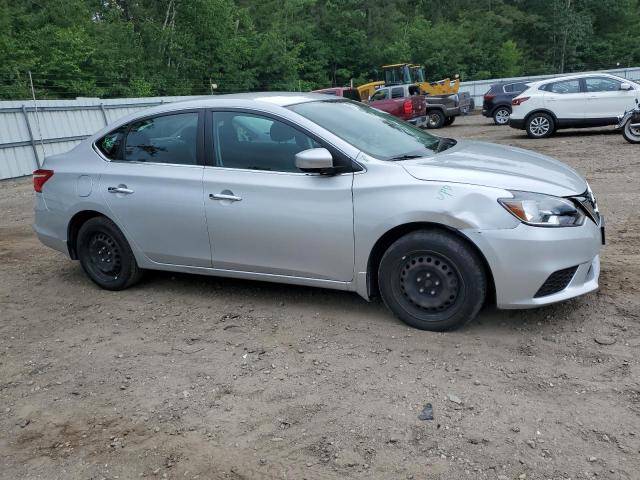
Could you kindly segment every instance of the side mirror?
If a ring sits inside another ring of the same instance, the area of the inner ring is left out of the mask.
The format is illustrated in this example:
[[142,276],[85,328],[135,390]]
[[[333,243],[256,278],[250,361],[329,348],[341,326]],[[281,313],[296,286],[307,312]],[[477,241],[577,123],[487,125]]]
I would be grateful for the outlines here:
[[627,82],[620,84],[620,90],[626,90],[624,91],[632,90],[632,87],[630,83],[625,83]]
[[304,172],[311,173],[330,173],[334,166],[333,162],[333,158],[330,152],[324,148],[316,148],[312,149],[308,149],[300,152],[295,155],[295,164],[297,168]]

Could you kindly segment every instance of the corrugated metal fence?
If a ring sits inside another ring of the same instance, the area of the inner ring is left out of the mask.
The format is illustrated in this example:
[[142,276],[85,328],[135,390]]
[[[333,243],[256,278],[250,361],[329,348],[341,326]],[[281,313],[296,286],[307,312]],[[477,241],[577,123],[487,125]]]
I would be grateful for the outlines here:
[[79,98],[74,100],[8,101],[0,102],[0,180],[28,175],[40,166],[45,156],[68,151],[80,141],[118,118],[138,110],[163,103],[187,99],[192,97],[150,97],[144,98],[110,99]]
[[[28,175],[41,164],[44,156],[68,151],[84,138],[92,134],[118,118],[138,110],[163,103],[187,99],[193,97],[150,97],[144,98],[109,99],[81,98],[74,100],[6,101],[0,102],[0,180]],[[507,81],[534,81],[546,78],[551,78],[558,75],[483,80],[479,81],[462,82],[459,90],[469,92],[474,99],[477,109],[482,105],[482,97],[492,84]],[[640,67],[609,70],[603,71],[634,80],[640,80]]]
[[[481,108],[484,93],[488,91],[491,85],[503,82],[531,82],[559,76],[557,73],[552,75],[547,75],[520,77],[493,79],[475,81],[461,82],[460,87],[460,91],[465,92],[469,92],[475,103],[476,108]],[[634,67],[630,68],[623,68],[607,70],[601,70],[597,72],[609,73],[624,78],[637,81],[640,80],[640,67]],[[571,75],[569,73],[564,75]]]

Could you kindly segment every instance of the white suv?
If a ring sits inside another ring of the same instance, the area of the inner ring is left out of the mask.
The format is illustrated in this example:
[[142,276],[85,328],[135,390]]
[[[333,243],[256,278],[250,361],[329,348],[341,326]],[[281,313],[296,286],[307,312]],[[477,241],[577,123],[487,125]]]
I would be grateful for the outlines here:
[[640,84],[613,75],[602,73],[592,73],[552,78],[529,84],[529,88],[512,100],[512,111],[509,121],[511,128],[526,129],[529,138],[542,138],[550,136],[559,128],[575,128],[613,125],[617,124],[617,117],[634,104],[636,98],[640,98]]

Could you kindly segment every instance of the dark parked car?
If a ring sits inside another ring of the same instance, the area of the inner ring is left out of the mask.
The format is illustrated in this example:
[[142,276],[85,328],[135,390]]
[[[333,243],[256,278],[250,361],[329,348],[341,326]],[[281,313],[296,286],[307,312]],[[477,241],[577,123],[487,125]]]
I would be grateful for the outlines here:
[[357,89],[348,87],[332,87],[334,88],[329,88],[317,90],[314,90],[313,93],[319,93],[329,95],[333,95],[346,98],[357,101],[361,101],[360,95]]
[[527,84],[522,82],[514,82],[512,83],[502,83],[492,85],[489,91],[484,95],[482,113],[486,117],[492,117],[496,125],[507,125],[509,122],[509,117],[512,111],[511,104],[511,100],[520,94],[528,88]]

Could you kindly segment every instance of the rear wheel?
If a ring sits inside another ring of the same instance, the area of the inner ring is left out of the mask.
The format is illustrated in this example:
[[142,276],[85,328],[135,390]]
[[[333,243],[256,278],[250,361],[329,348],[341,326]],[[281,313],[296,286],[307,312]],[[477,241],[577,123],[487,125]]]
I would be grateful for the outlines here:
[[632,119],[628,120],[623,129],[623,136],[629,143],[636,144],[640,143],[640,127],[632,127],[632,123],[637,123]]
[[427,112],[427,128],[437,129],[442,127],[445,123],[445,115],[439,110],[434,110]]
[[446,126],[448,126],[454,123],[455,119],[454,115],[449,117],[446,117],[444,124]]
[[481,260],[476,253],[463,240],[448,232],[437,230],[425,230],[411,233],[401,238],[391,245],[382,258],[378,271],[379,286],[382,298],[387,307],[400,319],[411,326],[424,330],[441,331],[457,328],[475,317],[484,303],[486,292],[486,278]]
[[527,133],[530,138],[546,138],[553,134],[555,130],[555,123],[553,119],[548,113],[539,112],[531,115],[526,122],[526,129]]
[[501,126],[508,124],[510,115],[510,110],[506,107],[498,107],[493,114],[494,123]]
[[79,229],[77,240],[78,257],[85,272],[94,283],[107,290],[121,290],[127,288],[140,280],[142,273],[137,264],[130,247],[123,234],[113,222],[105,217],[95,217],[86,221]]

